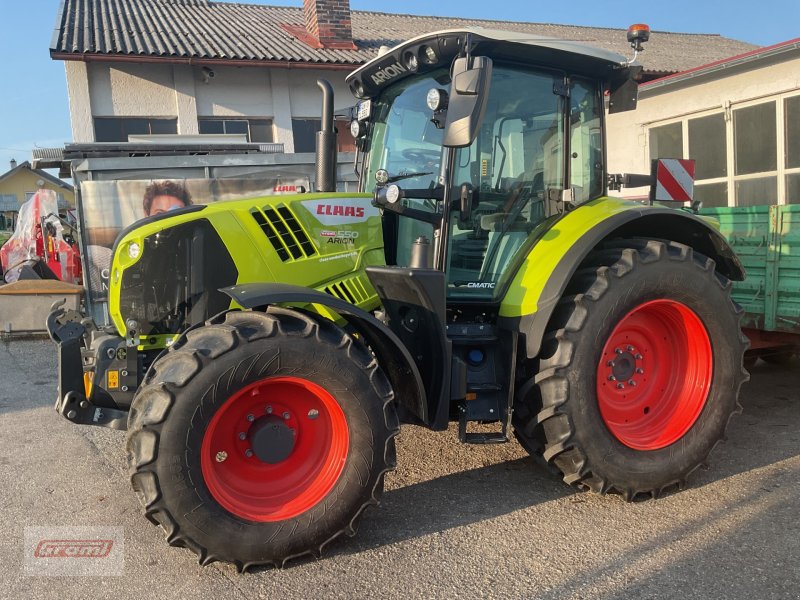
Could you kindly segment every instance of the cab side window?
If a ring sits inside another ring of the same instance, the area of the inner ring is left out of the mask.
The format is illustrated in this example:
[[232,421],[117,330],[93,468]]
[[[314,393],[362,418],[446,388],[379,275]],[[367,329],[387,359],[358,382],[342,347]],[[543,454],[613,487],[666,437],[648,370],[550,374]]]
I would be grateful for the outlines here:
[[573,191],[573,203],[579,204],[601,196],[603,192],[603,175],[601,115],[602,105],[598,88],[593,84],[577,79],[573,79],[570,92],[570,185]]

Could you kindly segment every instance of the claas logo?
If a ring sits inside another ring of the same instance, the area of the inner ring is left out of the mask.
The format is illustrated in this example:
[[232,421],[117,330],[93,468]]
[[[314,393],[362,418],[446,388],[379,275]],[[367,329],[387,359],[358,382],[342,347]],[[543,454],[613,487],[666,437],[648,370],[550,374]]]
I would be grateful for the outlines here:
[[365,215],[365,211],[364,207],[359,207],[344,205],[337,205],[321,204],[317,206],[316,213],[318,215],[341,216],[363,218]]
[[272,194],[305,194],[306,190],[305,186],[299,185],[277,185],[272,188]]
[[370,205],[367,198],[327,198],[304,201],[301,205],[318,221],[328,230],[329,228],[365,222],[370,218],[379,216],[378,208]]

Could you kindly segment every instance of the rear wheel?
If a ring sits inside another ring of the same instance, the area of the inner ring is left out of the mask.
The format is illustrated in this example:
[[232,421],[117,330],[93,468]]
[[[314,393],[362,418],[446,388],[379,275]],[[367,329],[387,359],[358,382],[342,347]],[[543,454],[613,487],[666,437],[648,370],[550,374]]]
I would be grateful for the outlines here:
[[216,560],[234,562],[240,570],[259,564],[282,565],[286,560],[309,553],[318,556],[326,544],[342,534],[354,535],[357,519],[367,505],[378,503],[385,473],[395,467],[394,437],[399,431],[390,385],[367,349],[329,321],[288,309],[272,308],[267,312],[231,312],[189,333],[152,366],[133,403],[129,419],[128,457],[132,483],[150,520],[164,528],[169,544],[191,548],[205,565]]
[[739,388],[748,376],[742,365],[747,340],[739,330],[741,311],[730,299],[730,283],[715,272],[713,261],[678,243],[625,239],[623,247],[608,247],[593,253],[577,272],[554,314],[542,346],[537,373],[532,384],[523,387],[514,412],[517,434],[529,450],[539,450],[541,458],[558,469],[566,482],[604,493],[614,489],[630,499],[641,493],[655,496],[672,485],[682,485],[722,438],[731,415],[741,410],[737,400]]

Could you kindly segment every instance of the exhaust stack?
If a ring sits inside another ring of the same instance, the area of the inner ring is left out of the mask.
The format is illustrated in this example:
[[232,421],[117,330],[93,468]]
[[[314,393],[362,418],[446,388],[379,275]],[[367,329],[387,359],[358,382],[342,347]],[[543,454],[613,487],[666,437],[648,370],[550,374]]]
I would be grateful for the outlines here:
[[323,105],[321,123],[321,128],[316,137],[316,192],[336,192],[337,145],[336,134],[334,123],[334,93],[331,84],[326,80],[321,79],[316,81],[323,94]]

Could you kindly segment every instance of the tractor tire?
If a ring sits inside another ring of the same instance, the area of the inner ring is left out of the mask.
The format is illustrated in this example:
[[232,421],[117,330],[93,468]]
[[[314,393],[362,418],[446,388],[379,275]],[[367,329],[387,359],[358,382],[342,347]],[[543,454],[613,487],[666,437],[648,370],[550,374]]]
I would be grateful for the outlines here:
[[164,530],[168,544],[188,548],[198,555],[201,566],[216,561],[233,562],[241,572],[255,565],[283,566],[287,560],[308,554],[318,557],[328,543],[343,534],[354,535],[358,518],[367,506],[379,504],[385,473],[396,467],[395,436],[400,432],[391,386],[370,351],[331,322],[301,311],[272,307],[266,312],[230,311],[183,335],[149,370],[130,410],[127,452],[132,485],[144,509],[145,516]]
[[514,426],[523,446],[560,471],[566,483],[604,494],[614,490],[630,501],[640,494],[656,497],[675,485],[682,489],[688,476],[705,462],[712,449],[723,439],[731,416],[740,412],[739,388],[749,377],[742,364],[748,341],[739,328],[742,311],[731,299],[731,283],[715,271],[714,261],[679,243],[655,240],[627,239],[609,244],[591,253],[578,269],[558,305],[545,334],[533,384],[520,383],[514,414]]

